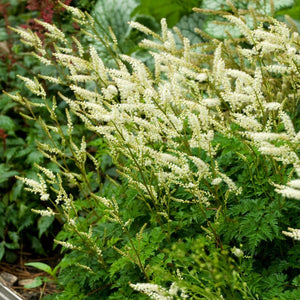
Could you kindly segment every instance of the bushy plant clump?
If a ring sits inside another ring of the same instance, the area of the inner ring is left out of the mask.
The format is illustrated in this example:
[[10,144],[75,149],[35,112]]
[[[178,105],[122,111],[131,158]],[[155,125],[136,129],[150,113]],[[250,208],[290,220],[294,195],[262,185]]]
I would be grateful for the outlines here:
[[[52,74],[56,70],[52,67],[41,64],[35,57],[24,51],[26,46],[21,43],[18,36],[9,28],[19,26],[33,30],[46,46],[49,38],[45,35],[46,30],[42,25],[35,21],[35,18],[51,23],[56,23],[64,32],[68,36],[72,35],[80,40],[83,48],[90,43],[94,44],[99,54],[105,63],[114,65],[114,61],[110,51],[100,41],[111,40],[108,27],[112,28],[118,40],[118,51],[141,57],[150,65],[152,61],[148,51],[140,49],[137,45],[144,35],[133,30],[128,30],[128,22],[132,16],[135,20],[139,20],[158,31],[159,27],[158,21],[164,14],[172,24],[178,22],[177,26],[184,29],[185,34],[194,35],[188,28],[193,29],[192,17],[186,22],[181,22],[180,18],[185,19],[184,13],[190,14],[192,6],[188,1],[181,1],[181,6],[177,5],[170,6],[170,0],[154,2],[129,0],[123,3],[112,1],[108,5],[107,1],[102,0],[84,1],[73,0],[72,5],[91,12],[96,18],[94,32],[100,37],[97,41],[85,36],[84,32],[78,32],[76,23],[71,22],[70,15],[64,13],[64,8],[60,6],[57,0],[29,0],[23,1],[5,0],[0,3],[0,48],[1,52],[0,57],[0,88],[9,92],[21,90],[24,97],[31,97],[32,101],[40,102],[38,98],[33,99],[28,91],[24,88],[24,82],[16,78],[16,74],[27,77],[31,77],[38,73],[45,75]],[[38,198],[24,191],[22,182],[15,180],[15,175],[36,179],[34,163],[45,165],[49,169],[55,169],[55,165],[46,163],[42,155],[37,149],[35,142],[37,135],[40,142],[47,137],[39,126],[34,126],[32,121],[22,117],[23,107],[17,103],[11,102],[8,96],[3,93],[0,97],[0,147],[4,150],[0,152],[0,192],[2,199],[0,206],[0,260],[15,262],[18,258],[16,254],[20,249],[37,254],[48,254],[45,250],[51,248],[52,240],[60,226],[57,222],[53,222],[54,218],[39,216],[31,212],[31,208],[44,208]],[[55,85],[46,91],[49,98],[56,95],[58,91],[65,92],[66,87]],[[82,124],[77,124],[76,133],[80,136],[84,129]],[[48,123],[49,115],[45,114],[41,117]],[[63,4],[70,4],[70,0],[64,0]],[[76,43],[74,39],[70,41],[75,47]],[[195,1],[194,6],[198,5],[199,1]],[[65,104],[61,103],[62,110]],[[146,14],[151,12],[151,16]]]
[[[299,149],[299,86],[300,36],[285,24],[264,14],[258,4],[255,10],[250,2],[242,9],[232,9],[232,13],[218,12],[227,28],[234,27],[236,33],[221,41],[198,30],[205,38],[205,42],[191,45],[178,28],[173,32],[168,29],[165,19],[161,20],[161,36],[137,22],[131,22],[131,26],[150,36],[139,44],[154,57],[154,72],[150,71],[141,60],[119,53],[117,40],[111,30],[111,43],[103,41],[117,67],[106,66],[93,45],[86,52],[77,39],[76,48],[72,47],[67,36],[53,24],[38,22],[48,30],[48,35],[53,41],[53,47],[47,47],[32,31],[19,28],[15,30],[27,44],[34,48],[35,56],[43,63],[56,69],[52,76],[39,75],[51,84],[64,86],[66,90],[58,93],[57,97],[49,98],[44,85],[36,78],[19,77],[34,95],[41,98],[37,104],[17,93],[8,95],[28,110],[27,118],[41,125],[50,142],[38,142],[38,147],[48,161],[56,165],[56,171],[37,164],[39,180],[20,178],[34,194],[38,194],[47,208],[35,211],[44,216],[55,217],[65,225],[54,241],[66,250],[57,282],[65,289],[56,299],[159,299],[299,299],[299,243],[299,179],[300,172]],[[97,39],[94,33],[95,23],[93,18],[76,8],[62,5],[84,29],[86,34]],[[86,133],[78,143],[75,138],[77,121],[85,125]],[[43,113],[50,115],[52,122],[47,122],[38,116]],[[65,113],[65,123],[58,118],[60,113]],[[61,103],[67,103],[65,110],[60,109]],[[196,12],[207,13],[211,11],[195,9]]]

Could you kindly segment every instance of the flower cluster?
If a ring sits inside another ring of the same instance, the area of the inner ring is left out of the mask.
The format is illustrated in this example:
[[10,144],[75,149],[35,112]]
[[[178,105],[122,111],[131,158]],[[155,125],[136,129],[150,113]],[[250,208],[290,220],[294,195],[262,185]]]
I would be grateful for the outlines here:
[[40,174],[38,174],[39,180],[40,181],[38,181],[31,179],[19,177],[15,177],[22,181],[28,186],[27,190],[35,194],[39,194],[42,201],[46,201],[49,200],[50,195],[49,194],[47,191],[47,186],[46,182]]
[[[183,188],[194,197],[193,201],[207,205],[215,200],[215,195],[201,184],[210,182],[211,186],[226,184],[229,192],[238,194],[242,191],[227,175],[219,170],[217,161],[209,164],[196,154],[203,150],[213,161],[217,150],[213,144],[216,129],[224,135],[232,136],[230,124],[235,122],[240,128],[239,134],[257,148],[261,153],[285,164],[299,165],[299,158],[297,153],[299,136],[295,131],[293,123],[283,107],[283,99],[274,99],[266,87],[263,75],[267,72],[277,72],[271,70],[273,66],[285,66],[295,79],[298,75],[295,63],[300,60],[297,47],[294,41],[298,36],[291,36],[287,27],[275,20],[270,19],[270,25],[267,31],[260,24],[252,31],[243,20],[233,16],[225,17],[239,28],[252,48],[247,50],[237,46],[238,55],[249,65],[248,69],[239,70],[229,66],[223,54],[224,50],[229,51],[231,46],[221,42],[217,43],[210,71],[207,66],[195,65],[194,61],[200,54],[192,50],[187,39],[183,39],[183,49],[178,51],[173,33],[167,29],[166,21],[162,20],[162,35],[160,36],[136,22],[131,22],[132,26],[159,40],[144,40],[141,45],[159,50],[153,54],[155,62],[155,76],[141,61],[125,55],[120,56],[118,61],[119,69],[106,68],[93,46],[89,52],[89,60],[69,53],[65,37],[56,27],[43,22],[38,22],[66,47],[58,48],[54,55],[56,63],[69,70],[70,87],[75,96],[75,101],[60,95],[70,106],[71,110],[84,122],[87,128],[105,137],[110,144],[112,154],[123,155],[132,161],[131,168],[125,167],[121,171],[131,184],[141,190],[144,198],[164,206],[158,197],[174,184]],[[31,91],[37,95],[46,96],[42,86],[36,81],[21,77]],[[80,148],[73,144],[74,154],[83,166],[86,159],[84,139]],[[29,44],[37,44],[36,37],[30,31],[17,30]],[[207,95],[203,95],[198,81],[208,81]],[[99,89],[89,90],[81,84],[95,82]],[[78,18],[83,16],[72,8],[63,6]],[[278,132],[279,123],[284,125],[285,132]],[[141,170],[147,174],[144,179],[140,177]],[[274,54],[271,61],[268,57],[270,51]],[[42,77],[53,83],[52,77]],[[256,61],[265,61],[259,66]],[[69,130],[73,125],[68,121]],[[281,141],[286,141],[282,146]]]
[[[173,299],[174,295],[176,297],[180,296],[180,299],[187,299],[190,297],[182,290],[180,290],[176,283],[172,283],[172,284],[168,290],[156,284],[147,283],[143,283],[131,284],[130,282],[130,286],[135,290],[143,293],[147,295],[152,299],[157,300],[169,300]],[[180,295],[177,294],[180,293]]]

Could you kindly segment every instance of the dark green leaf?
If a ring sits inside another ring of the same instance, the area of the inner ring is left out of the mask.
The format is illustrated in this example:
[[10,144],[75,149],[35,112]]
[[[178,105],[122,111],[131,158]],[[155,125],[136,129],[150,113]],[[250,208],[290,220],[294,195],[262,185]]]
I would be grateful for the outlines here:
[[43,216],[39,218],[38,222],[39,238],[44,234],[51,225],[53,222],[55,218],[54,216]]
[[9,166],[5,164],[0,164],[0,183],[4,182],[9,179],[9,178],[13,176],[18,175],[18,172],[14,170],[10,170]]

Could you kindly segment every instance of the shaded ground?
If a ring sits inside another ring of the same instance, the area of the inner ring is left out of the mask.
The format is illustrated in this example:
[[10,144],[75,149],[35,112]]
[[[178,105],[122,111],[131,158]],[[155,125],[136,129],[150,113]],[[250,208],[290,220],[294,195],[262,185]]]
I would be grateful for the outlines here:
[[56,285],[51,281],[43,284],[43,285],[38,287],[29,289],[24,287],[24,283],[28,284],[33,281],[37,277],[41,276],[44,277],[48,277],[47,273],[41,271],[35,268],[25,265],[26,263],[31,262],[42,262],[47,264],[53,267],[58,263],[60,259],[60,255],[58,254],[54,256],[46,258],[34,258],[31,253],[27,253],[21,252],[19,254],[19,258],[17,262],[12,264],[4,262],[0,262],[0,282],[11,289],[15,292],[22,298],[25,300],[38,300],[47,295],[55,293],[58,291]]

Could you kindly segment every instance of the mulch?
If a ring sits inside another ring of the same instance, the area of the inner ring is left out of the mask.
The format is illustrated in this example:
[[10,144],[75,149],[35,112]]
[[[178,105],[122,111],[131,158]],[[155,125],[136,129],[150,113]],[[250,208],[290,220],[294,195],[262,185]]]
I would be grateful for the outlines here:
[[[22,298],[25,300],[37,300],[41,299],[45,296],[51,294],[57,293],[59,291],[57,287],[54,282],[49,282],[45,283],[41,286],[34,288],[25,288],[22,284],[22,280],[26,279],[33,280],[37,277],[48,277],[50,276],[46,273],[40,270],[30,266],[26,266],[25,264],[31,262],[41,262],[45,263],[49,265],[53,268],[59,262],[61,258],[59,254],[57,254],[51,257],[44,258],[40,257],[36,258],[32,253],[24,252],[19,253],[18,261],[12,264],[5,262],[0,262],[0,282],[12,290]],[[1,277],[1,275],[7,273],[16,277],[14,282],[5,281],[5,276]]]

